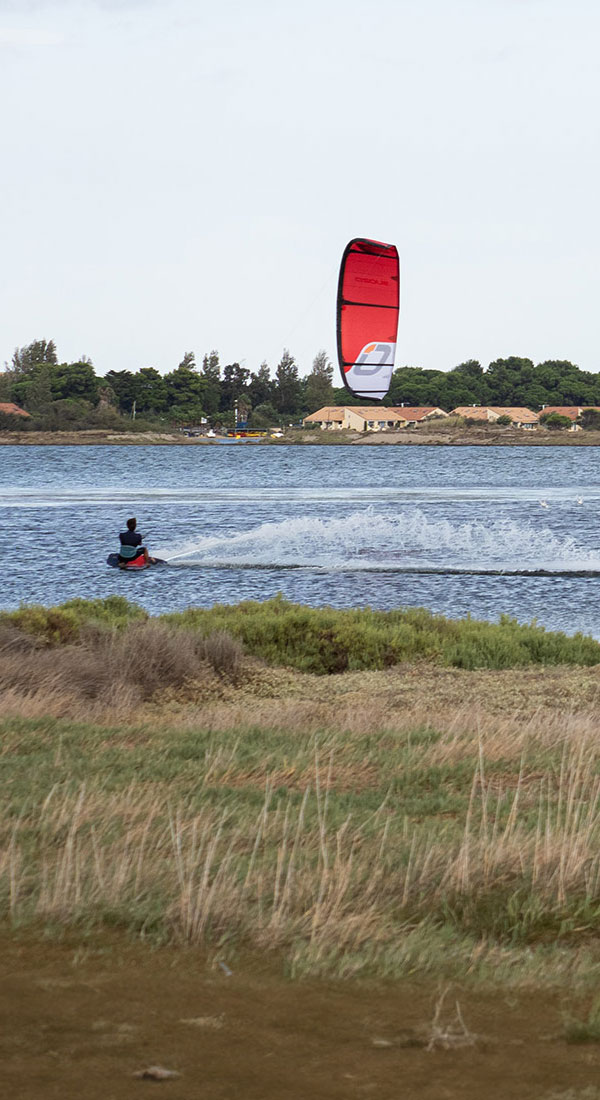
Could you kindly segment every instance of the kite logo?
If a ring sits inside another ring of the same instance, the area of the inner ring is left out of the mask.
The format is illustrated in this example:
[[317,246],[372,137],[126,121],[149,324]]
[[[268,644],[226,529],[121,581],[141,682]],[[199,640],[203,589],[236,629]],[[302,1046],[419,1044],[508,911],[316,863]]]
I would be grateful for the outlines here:
[[367,376],[376,374],[382,366],[393,366],[394,362],[395,347],[395,343],[377,341],[369,343],[363,347],[357,358],[353,368],[354,375]]

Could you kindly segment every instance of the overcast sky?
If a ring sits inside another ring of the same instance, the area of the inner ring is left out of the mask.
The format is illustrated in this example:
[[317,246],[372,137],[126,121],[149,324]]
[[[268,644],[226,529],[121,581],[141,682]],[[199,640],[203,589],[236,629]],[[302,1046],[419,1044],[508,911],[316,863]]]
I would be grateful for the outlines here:
[[469,357],[489,360],[514,353],[535,359],[568,358],[585,370],[600,371],[599,63],[600,7],[592,0],[296,0],[0,0],[0,362],[33,338],[53,338],[64,361],[88,354],[99,372],[154,365],[163,372],[175,368],[185,351],[219,350],[222,363],[238,360],[254,370],[265,358],[273,369],[286,345],[305,374],[320,347],[335,357],[335,303],[338,265],[345,243],[356,235],[396,243],[401,258],[401,316],[396,364],[448,369]]

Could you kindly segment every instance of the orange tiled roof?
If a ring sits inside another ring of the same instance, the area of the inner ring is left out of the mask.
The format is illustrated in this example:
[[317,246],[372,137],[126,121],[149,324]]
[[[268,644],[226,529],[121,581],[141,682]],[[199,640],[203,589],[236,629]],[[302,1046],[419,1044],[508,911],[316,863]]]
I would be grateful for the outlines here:
[[334,421],[343,421],[345,412],[350,411],[368,420],[391,420],[408,419],[402,415],[402,409],[379,406],[344,406],[340,407],[324,407],[303,419],[307,421],[321,421],[325,420]]
[[414,421],[422,420],[433,413],[437,413],[444,416],[448,415],[441,408],[434,406],[423,407],[421,406],[404,406],[393,407],[391,411],[401,416],[402,418]]
[[344,407],[324,407],[320,409],[304,418],[306,420],[328,420],[343,421]]
[[451,415],[461,416],[462,417],[471,419],[488,421],[489,417],[488,416],[489,406],[459,406],[452,410]]
[[0,402],[0,413],[7,415],[15,415],[29,417],[30,413],[22,409],[14,403],[10,402]]
[[511,419],[525,423],[537,423],[539,418],[537,413],[525,407],[476,406],[460,406],[452,410],[452,415],[456,415],[471,419],[490,421],[490,413],[496,416],[508,415]]
[[524,407],[495,407],[490,406],[491,411],[500,415],[508,415],[514,420],[518,420],[525,423],[537,423],[539,419],[539,415],[528,408]]
[[592,409],[600,411],[597,406],[547,406],[541,410],[540,415],[556,414],[567,417],[573,421],[574,421],[587,409]]
[[347,406],[346,409],[358,414],[369,420],[391,420],[406,419],[401,409],[381,406]]

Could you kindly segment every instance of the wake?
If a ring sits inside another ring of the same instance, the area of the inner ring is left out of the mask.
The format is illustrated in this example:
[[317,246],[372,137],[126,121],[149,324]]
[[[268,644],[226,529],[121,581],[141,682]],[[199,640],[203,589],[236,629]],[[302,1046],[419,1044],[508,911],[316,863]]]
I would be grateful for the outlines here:
[[308,569],[318,571],[343,571],[486,575],[591,576],[600,574],[600,556],[580,546],[572,536],[556,534],[548,526],[536,527],[532,523],[501,519],[486,522],[455,522],[445,519],[430,519],[420,510],[383,514],[368,508],[342,517],[321,518],[307,516],[267,523],[227,536],[204,536],[182,545],[157,549],[161,557],[166,557],[170,565],[182,567],[257,569]]

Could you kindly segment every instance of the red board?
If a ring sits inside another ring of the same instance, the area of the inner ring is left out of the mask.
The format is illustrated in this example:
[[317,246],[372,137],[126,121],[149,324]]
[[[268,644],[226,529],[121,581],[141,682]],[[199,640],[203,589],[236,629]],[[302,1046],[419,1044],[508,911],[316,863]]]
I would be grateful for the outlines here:
[[338,285],[337,320],[338,357],[344,383],[354,395],[381,400],[387,394],[394,365],[399,311],[399,260],[396,246],[358,237],[348,244],[343,254]]

